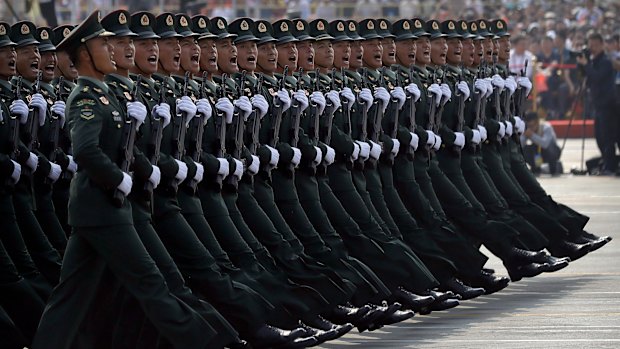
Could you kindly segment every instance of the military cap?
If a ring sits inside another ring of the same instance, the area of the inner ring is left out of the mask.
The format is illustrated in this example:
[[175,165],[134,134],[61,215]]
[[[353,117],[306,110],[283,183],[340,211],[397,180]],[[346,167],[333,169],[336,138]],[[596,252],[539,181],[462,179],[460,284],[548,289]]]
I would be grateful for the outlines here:
[[293,26],[291,31],[293,36],[298,40],[301,41],[310,40],[314,40],[314,38],[313,37],[309,35],[309,25],[307,21],[297,18],[299,19],[293,19],[292,24],[293,22]]
[[332,40],[333,38],[327,31],[329,27],[329,23],[323,19],[316,19],[309,23],[310,29],[310,36],[313,36],[317,41],[324,40]]
[[292,32],[293,26],[293,22],[287,19],[283,19],[277,21],[272,24],[273,30],[273,36],[278,40],[277,44],[282,44],[299,41],[293,36]]
[[210,20],[208,28],[211,33],[217,36],[218,39],[235,38],[237,34],[232,34],[228,32],[228,25],[226,20],[222,17],[215,17]]
[[173,13],[163,13],[156,17],[154,27],[153,26],[154,31],[161,39],[174,38],[178,38],[183,37],[175,31],[175,21]]
[[412,26],[412,34],[418,37],[432,36],[431,35],[430,33],[426,31],[425,26],[426,28],[426,24],[424,20],[417,18],[415,18],[411,20]]
[[490,23],[483,19],[479,19],[481,20],[477,20],[478,30],[478,35],[479,35],[485,38],[494,36],[494,34],[488,30],[490,30]]
[[374,19],[365,19],[361,21],[360,21],[358,25],[358,33],[364,40],[381,39],[382,37],[381,36],[377,34],[376,27],[376,23]]
[[259,45],[271,42],[277,41],[273,36],[273,28],[270,22],[264,20],[255,21],[252,27],[252,31],[259,40],[257,44]]
[[440,24],[440,29],[442,34],[444,34],[448,38],[462,38],[462,35],[457,32],[457,25],[456,21],[452,20],[447,20],[441,23]]
[[102,26],[107,30],[114,33],[116,37],[117,36],[129,36],[134,37],[138,35],[129,29],[129,25],[131,18],[129,12],[124,10],[116,10],[104,17],[101,21]]
[[71,25],[61,25],[53,29],[52,44],[56,46],[66,37],[71,33],[75,26]]
[[510,36],[506,22],[503,20],[499,19],[491,22],[491,30],[495,35],[499,37],[503,37]]
[[425,29],[429,34],[430,32],[430,39],[433,40],[439,38],[444,38],[448,35],[442,33],[441,30],[439,21],[435,20],[430,20],[425,23]]
[[395,37],[395,41],[399,41],[411,39],[418,39],[412,32],[412,21],[408,19],[402,19],[395,22],[391,27],[391,32]]
[[176,14],[174,21],[174,27],[176,32],[184,38],[191,37],[198,37],[201,35],[192,31],[190,24],[191,19],[188,15],[184,14]]
[[396,36],[391,33],[391,29],[392,25],[390,21],[386,19],[379,19],[375,20],[377,34],[381,36],[383,38],[396,38],[394,37]]
[[199,34],[198,40],[212,38],[216,38],[217,36],[209,31],[208,27],[209,21],[208,17],[204,15],[197,15],[192,17],[191,16],[191,21],[190,26],[192,31]]
[[469,30],[468,22],[464,20],[460,20],[456,22],[456,30],[459,35],[464,39],[473,39],[477,36],[475,35],[470,33]]
[[50,27],[38,27],[35,34],[35,38],[39,43],[38,48],[40,52],[45,52],[56,51],[56,46],[52,43],[53,33]]
[[9,24],[4,22],[0,22],[0,47],[12,46],[16,46],[16,43],[12,42],[9,36],[10,29],[10,25]]
[[114,36],[114,33],[105,30],[101,24],[100,19],[100,11],[97,10],[93,12],[82,22],[75,28],[56,46],[59,51],[72,49],[89,40],[100,37],[107,37]]
[[333,37],[332,41],[349,41],[353,40],[346,34],[346,22],[343,20],[335,20],[329,23],[328,33]]
[[17,44],[18,47],[22,47],[25,46],[39,43],[34,37],[36,30],[36,26],[32,22],[26,21],[21,21],[12,25],[9,34],[10,39]]
[[148,12],[143,12],[134,13],[131,17],[130,23],[130,30],[138,35],[137,39],[159,39],[160,37],[155,33],[153,29],[153,25],[155,25],[156,19],[154,15]]
[[352,20],[348,20],[345,32],[353,41],[357,41],[364,40],[358,33],[358,24],[356,21]]
[[484,38],[479,33],[478,29],[478,25],[477,21],[470,21],[468,24],[468,32],[472,35],[474,40],[483,40]]
[[248,41],[259,41],[259,39],[253,34],[252,29],[253,24],[254,26],[254,21],[249,18],[239,18],[234,21],[228,25],[228,31],[233,34],[237,35],[233,42],[240,43]]

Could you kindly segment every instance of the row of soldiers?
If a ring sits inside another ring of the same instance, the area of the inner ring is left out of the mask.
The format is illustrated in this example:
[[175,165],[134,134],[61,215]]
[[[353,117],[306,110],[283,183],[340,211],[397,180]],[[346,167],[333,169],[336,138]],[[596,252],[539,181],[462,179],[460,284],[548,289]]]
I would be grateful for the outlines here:
[[[97,10],[77,27],[37,28],[30,22],[0,23],[0,173],[2,177],[0,212],[0,313],[3,348],[249,348],[303,348],[337,338],[351,330],[370,331],[422,314],[454,308],[460,301],[499,291],[516,280],[558,270],[612,240],[583,230],[589,218],[553,200],[527,168],[518,142],[531,83],[525,76],[511,76],[507,69],[511,47],[505,21],[425,21],[421,19],[344,21],[264,20],[214,18],[117,10],[101,19]],[[481,244],[502,260],[510,278],[483,267],[488,259],[480,250]]]

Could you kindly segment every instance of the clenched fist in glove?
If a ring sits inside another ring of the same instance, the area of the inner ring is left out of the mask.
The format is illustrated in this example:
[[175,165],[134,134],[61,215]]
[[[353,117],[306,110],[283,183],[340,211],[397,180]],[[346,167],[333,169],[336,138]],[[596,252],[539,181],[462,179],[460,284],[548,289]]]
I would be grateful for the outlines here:
[[469,98],[470,94],[470,90],[468,84],[464,81],[460,81],[456,86],[458,90],[459,91],[464,95],[464,99],[467,100]]
[[11,104],[9,108],[10,113],[14,115],[18,116],[20,124],[26,124],[29,114],[29,110],[28,106],[23,100],[19,99],[18,100],[14,100]]
[[358,103],[363,104],[367,112],[372,106],[374,99],[371,92],[369,88],[364,88],[359,92],[358,97]]
[[347,100],[347,106],[349,110],[352,108],[353,104],[355,101],[355,97],[352,91],[349,87],[344,87],[340,92],[341,97]]
[[309,105],[308,98],[304,90],[298,90],[293,93],[293,99],[295,99],[299,104],[300,108],[302,112],[307,109],[308,105]]
[[254,108],[257,109],[259,118],[261,119],[266,115],[268,111],[269,105],[264,96],[259,94],[255,94],[251,99],[251,103]]
[[202,115],[203,119],[203,126],[207,124],[208,120],[211,118],[212,114],[212,109],[211,105],[208,100],[209,99],[203,98],[196,101],[197,113]]
[[405,92],[404,91],[402,87],[398,86],[396,86],[390,93],[392,97],[393,98],[398,101],[398,109],[400,110],[403,106],[405,102],[406,98]]
[[455,137],[454,144],[462,149],[464,149],[463,148],[465,144],[465,138],[463,133],[461,132],[455,132]]
[[282,104],[282,108],[283,112],[289,109],[291,105],[291,100],[288,91],[284,89],[282,89],[277,92],[277,96],[279,100]]
[[323,94],[319,91],[314,91],[310,96],[310,101],[316,105],[318,109],[319,113],[319,115],[322,115],[326,105],[326,100]]
[[382,104],[383,112],[387,109],[390,97],[390,95],[387,90],[383,87],[379,87],[375,89],[374,95],[374,99],[376,99],[380,100]]
[[239,111],[240,116],[246,121],[252,111],[252,105],[248,97],[246,96],[241,96],[240,98],[234,101],[234,105]]
[[373,160],[378,160],[380,156],[382,151],[382,146],[377,143],[371,140],[370,141],[369,141],[371,145],[370,154],[370,158],[375,159]]
[[421,92],[418,86],[414,83],[410,83],[406,88],[407,93],[408,93],[412,96],[413,100],[414,103],[418,101],[421,95]]
[[34,109],[38,110],[38,115],[39,121],[38,119],[39,126],[43,126],[45,123],[46,116],[47,112],[47,102],[43,96],[43,95],[39,93],[32,94],[32,98],[29,104],[30,107]]
[[335,110],[339,109],[341,106],[340,96],[339,95],[337,91],[336,91],[330,90],[332,91],[327,92],[325,96],[332,104],[333,105]]
[[329,166],[330,165],[334,162],[335,158],[335,150],[331,147],[327,145],[326,146],[326,152],[324,158],[325,164]]
[[147,114],[147,110],[144,104],[140,102],[127,102],[127,112],[128,116],[136,121],[136,129],[138,129],[143,123],[146,118]]
[[162,123],[163,128],[164,128],[170,124],[171,118],[171,109],[169,104],[165,103],[160,103],[162,104],[155,105],[153,109],[152,113],[158,117],[163,119],[163,125]]

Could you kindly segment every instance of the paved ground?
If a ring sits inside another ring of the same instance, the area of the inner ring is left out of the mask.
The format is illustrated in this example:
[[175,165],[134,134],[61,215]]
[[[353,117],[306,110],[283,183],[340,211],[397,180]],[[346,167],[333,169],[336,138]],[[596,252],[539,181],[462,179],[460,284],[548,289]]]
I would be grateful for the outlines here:
[[[384,328],[370,333],[358,334],[355,330],[340,340],[330,342],[320,347],[327,349],[362,348],[554,348],[620,348],[620,177],[580,177],[565,175],[559,178],[540,177],[541,183],[556,200],[566,204],[592,217],[586,229],[600,235],[611,235],[615,239],[603,248],[571,264],[568,268],[552,274],[544,274],[532,279],[525,279],[494,295],[481,297],[475,300],[463,302],[461,306],[445,312],[439,312],[426,316],[417,316],[406,322]],[[570,170],[571,166],[579,166],[581,146],[581,140],[569,140],[563,158],[565,171]],[[598,154],[593,140],[586,140],[586,159]],[[487,265],[502,274],[506,274],[499,260],[493,256]]]

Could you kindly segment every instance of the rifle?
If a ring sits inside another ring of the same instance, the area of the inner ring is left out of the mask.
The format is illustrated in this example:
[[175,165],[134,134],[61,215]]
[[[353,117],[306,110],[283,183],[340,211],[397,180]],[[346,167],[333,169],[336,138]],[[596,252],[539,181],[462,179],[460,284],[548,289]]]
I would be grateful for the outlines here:
[[[344,119],[343,126],[345,134],[351,135],[351,113],[349,105],[349,101],[345,99],[342,102],[342,110],[344,114]],[[344,67],[341,67],[341,75],[342,77],[340,89],[342,91],[348,84],[348,78],[345,73]]]
[[[259,145],[259,135],[261,123],[258,110],[254,107],[252,113],[250,116],[252,123],[250,129],[245,131],[249,134],[249,145],[248,147],[251,154],[256,155],[257,149]],[[262,94],[263,75],[261,74],[258,78],[257,82],[254,89],[254,95]]]
[[[60,150],[59,148],[60,126],[60,116],[54,113],[52,113],[50,117],[50,132],[48,136],[48,140],[50,147],[50,151],[48,155],[48,160],[55,163],[57,159],[57,155]],[[64,77],[60,75],[55,91],[56,100],[64,101],[61,95],[61,93],[64,83]],[[49,177],[45,177],[44,183],[50,185],[54,183]]]
[[[457,103],[457,119],[456,132],[462,132],[464,127],[465,119],[464,121],[465,101],[465,97],[463,93],[455,87],[456,93],[456,97],[458,98]],[[465,81],[463,72],[464,66],[460,66],[460,81]],[[460,152],[460,147],[455,144],[453,148],[455,152]]]
[[[427,103],[428,119],[426,127],[427,130],[435,132],[436,128],[436,122],[435,118],[437,111],[437,104],[435,100],[435,97],[433,93],[427,90]],[[436,79],[436,71],[433,71],[432,79],[431,84],[435,83]],[[427,144],[426,147],[427,151],[430,151],[432,146]]]
[[[498,121],[501,121],[501,117],[502,113],[501,108],[501,93],[498,88],[494,88],[492,97],[493,99],[493,105],[495,114]],[[493,75],[497,74],[497,56],[493,56]]]
[[[133,153],[136,133],[137,121],[127,113],[123,129],[123,134],[122,138],[123,150],[121,160],[120,169],[125,173],[129,173],[129,169],[134,159]],[[118,189],[114,189],[113,200],[114,205],[118,207],[122,207],[125,199],[125,194]],[[142,77],[138,75],[135,83],[131,92],[132,100],[136,100],[137,97],[138,87]]]
[[[308,133],[312,142],[315,146],[318,144],[319,136],[319,124],[320,118],[319,109],[317,104],[311,101],[311,107],[312,107],[310,115],[309,127],[309,131]],[[315,73],[315,78],[313,92],[320,90],[319,69],[317,69]]]
[[[243,161],[241,158],[243,147],[244,128],[244,124],[245,120],[241,115],[239,110],[236,107],[233,116],[233,128],[232,132],[234,144],[233,150],[230,153],[233,158]],[[244,70],[237,86],[238,89],[237,92],[238,97],[242,97],[245,86],[246,75],[246,71]],[[229,176],[227,179],[227,183],[232,185],[236,187],[238,180],[235,176]]]
[[[406,105],[407,127],[410,132],[415,132],[416,128],[416,107],[415,103],[413,99],[413,94],[407,93],[406,101]],[[414,65],[410,65],[408,73],[408,77],[409,83],[413,83],[414,79]],[[406,155],[414,156],[414,151],[412,147],[407,147]]]
[[[202,140],[204,132],[204,123],[203,116],[193,118],[189,126],[188,142],[189,148],[188,153],[194,162],[199,163],[201,158],[202,150]],[[200,99],[206,98],[205,90],[208,73],[204,72],[202,76],[202,81],[199,88],[198,97]],[[193,177],[187,185],[192,195],[196,193],[198,182]]]
[[[30,114],[27,123],[27,131],[29,132],[29,136],[27,146],[30,151],[35,151],[39,146],[38,136],[39,122],[39,110],[35,108],[30,110]],[[37,94],[40,93],[41,89],[40,85],[42,77],[42,72],[43,71],[39,70],[33,87],[33,94]]]
[[[382,121],[384,114],[383,106],[380,100],[376,99],[373,103],[375,108],[372,117],[371,126],[372,124],[372,131],[370,134],[370,140],[375,141],[373,142],[379,143],[382,130]],[[381,72],[377,86],[378,87],[382,87],[384,84],[385,67],[382,67]]]
[[[324,144],[329,145],[331,141],[332,122],[334,115],[336,111],[335,105],[327,98],[325,110],[323,116],[325,119],[321,127],[320,133]],[[335,83],[335,78],[336,68],[332,68],[331,74],[330,75],[331,79],[330,84],[330,90],[335,92],[336,88]],[[319,78],[317,73],[317,79]]]
[[[219,158],[224,158],[226,153],[226,148],[225,144],[226,140],[226,123],[225,116],[223,112],[216,109],[217,113],[217,117],[215,121],[216,130],[215,128],[216,143],[215,156]],[[223,73],[221,77],[221,84],[217,88],[217,99],[225,98],[226,92],[224,86],[225,82],[227,78],[227,74]],[[217,175],[216,181],[221,188],[223,180],[220,175]]]
[[[297,100],[292,107],[292,114],[289,132],[291,138],[290,145],[293,147],[297,147],[299,139],[299,131],[301,115],[300,104]],[[301,84],[303,73],[303,68],[299,68],[298,74],[299,74],[296,84],[296,89],[298,92],[301,88]]]
[[[163,120],[157,113],[153,113],[151,121],[151,137],[147,146],[147,157],[152,165],[158,165],[160,154],[160,148],[163,131]],[[144,184],[143,192],[145,196],[149,198],[151,213],[153,213],[153,205],[154,201],[153,190],[154,190],[153,185],[148,179]],[[167,84],[165,78],[163,81],[163,85],[160,86],[158,104],[160,105],[165,103]],[[136,87],[140,82],[136,79]]]
[[[19,154],[19,147],[20,137],[19,139],[20,127],[19,116],[15,114],[11,113],[8,119],[9,121],[9,155],[10,159],[16,161]],[[21,94],[22,76],[19,76],[13,88],[14,100],[21,100]],[[6,182],[7,185],[14,185],[12,178],[8,178]]]
[[[281,123],[282,122],[283,106],[282,102],[277,98],[274,101],[275,116],[275,120],[272,121],[270,130],[269,131],[269,139],[268,143],[271,147],[275,148],[279,141],[279,135]],[[285,88],[285,79],[288,74],[289,65],[285,65],[282,77],[278,84],[278,91]]]
[[[527,99],[524,88],[523,89],[522,87],[517,90],[518,94],[515,98],[516,102],[515,103],[516,116],[517,115],[524,117],[526,101]],[[528,60],[526,60],[524,64],[524,68],[522,69],[520,73],[521,77],[525,77],[526,75],[528,64]]]
[[[187,129],[186,120],[187,118],[185,113],[181,112],[180,114],[176,114],[172,121],[172,155],[174,159],[182,161],[182,158],[185,154],[185,138]],[[188,96],[188,85],[190,77],[190,72],[186,72],[184,78],[184,82],[183,87],[181,93],[182,96]],[[176,194],[178,190],[178,186],[179,184],[175,178],[170,184]]]

